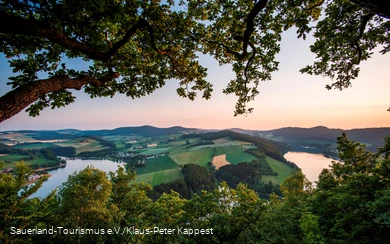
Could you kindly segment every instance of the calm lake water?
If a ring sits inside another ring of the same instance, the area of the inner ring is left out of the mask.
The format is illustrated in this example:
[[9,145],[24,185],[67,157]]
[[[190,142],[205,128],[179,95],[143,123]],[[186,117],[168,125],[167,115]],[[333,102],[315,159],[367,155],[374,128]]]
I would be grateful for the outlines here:
[[327,168],[331,165],[331,163],[332,159],[324,157],[322,154],[317,154],[302,152],[289,152],[284,155],[284,156],[287,160],[293,162],[299,167],[303,170],[302,171],[311,182],[318,181],[319,174],[321,173],[322,169]]
[[43,183],[41,187],[32,197],[44,197],[48,195],[52,190],[59,186],[68,179],[68,176],[72,174],[76,171],[84,170],[88,165],[92,165],[95,168],[102,170],[108,173],[110,171],[116,171],[119,165],[125,166],[124,164],[118,163],[108,160],[87,160],[76,159],[72,160],[67,160],[67,165],[65,168],[61,168],[54,170],[48,172],[52,175],[46,182]]

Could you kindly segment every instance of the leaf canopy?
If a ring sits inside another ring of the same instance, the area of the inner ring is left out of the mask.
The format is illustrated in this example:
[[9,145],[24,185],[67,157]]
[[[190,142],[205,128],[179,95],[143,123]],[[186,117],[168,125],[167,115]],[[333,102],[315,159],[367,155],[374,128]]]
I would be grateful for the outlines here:
[[[30,115],[35,116],[46,107],[57,108],[75,102],[71,89],[82,90],[92,97],[112,97],[116,94],[124,94],[134,99],[148,95],[172,79],[179,80],[178,95],[193,100],[200,93],[203,98],[209,99],[214,87],[207,79],[207,68],[200,63],[199,54],[210,55],[222,65],[230,64],[236,77],[228,83],[223,92],[238,96],[234,115],[250,113],[254,109],[246,107],[259,93],[260,81],[271,80],[271,74],[279,69],[276,54],[280,51],[281,33],[292,27],[296,27],[298,38],[304,38],[314,29],[315,42],[310,50],[318,55],[314,64],[301,69],[303,73],[329,76],[336,81],[327,88],[347,88],[358,75],[360,61],[368,59],[377,46],[383,46],[382,53],[387,53],[390,47],[389,32],[390,26],[389,17],[366,7],[346,0],[303,0],[285,1],[279,0],[237,1],[227,0],[151,1],[81,0],[44,0],[22,1],[6,0],[0,2],[0,21],[13,24],[0,26],[0,50],[6,56],[15,75],[9,78],[13,90],[0,98],[1,121],[9,118],[27,107]],[[84,59],[90,65],[88,69],[66,67],[67,60],[74,58]],[[318,21],[324,9],[323,18]]]

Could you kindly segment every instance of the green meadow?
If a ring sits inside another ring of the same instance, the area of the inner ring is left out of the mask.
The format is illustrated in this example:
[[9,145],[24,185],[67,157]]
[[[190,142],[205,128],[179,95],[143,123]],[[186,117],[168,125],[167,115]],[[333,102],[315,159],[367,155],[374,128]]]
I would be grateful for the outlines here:
[[142,182],[147,183],[153,186],[158,185],[162,183],[165,183],[179,179],[183,179],[183,175],[182,174],[181,169],[177,168],[177,169],[164,170],[162,171],[154,172],[145,174],[137,175],[135,181],[138,182]]
[[292,174],[294,170],[292,168],[285,164],[268,156],[267,155],[266,160],[267,162],[273,171],[277,172],[278,174],[277,176],[263,175],[262,177],[262,181],[265,183],[269,183],[267,182],[271,181],[275,184],[281,184],[285,178],[286,178],[291,174]]
[[160,171],[171,169],[175,169],[179,168],[179,164],[178,166],[169,156],[165,155],[165,156],[149,159],[145,160],[146,166],[147,167],[140,167],[136,168],[136,172],[138,175],[150,173]]
[[207,163],[212,161],[212,156],[214,149],[212,148],[204,148],[206,149],[202,149],[195,151],[188,151],[171,155],[170,154],[170,158],[174,160],[177,164],[182,165],[188,164],[190,163],[205,166],[207,165]]
[[[27,155],[19,154],[8,154],[6,155],[1,155],[0,158],[0,162],[3,161],[10,161],[12,162],[5,163],[3,167],[4,168],[16,168],[16,162],[21,162],[23,157],[27,157]],[[29,166],[31,165],[47,163],[48,162],[52,162],[54,161],[43,157],[39,157],[31,160],[25,160],[24,163]]]

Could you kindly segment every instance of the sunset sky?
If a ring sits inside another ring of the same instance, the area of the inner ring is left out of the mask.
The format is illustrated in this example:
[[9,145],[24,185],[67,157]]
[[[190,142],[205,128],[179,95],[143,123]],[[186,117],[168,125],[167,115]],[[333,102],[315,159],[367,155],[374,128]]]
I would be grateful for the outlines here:
[[[305,40],[297,39],[293,30],[283,34],[281,52],[276,58],[280,62],[279,71],[274,73],[271,81],[263,82],[259,85],[260,95],[248,106],[254,108],[254,112],[246,116],[233,117],[236,99],[234,95],[226,96],[221,91],[234,76],[229,66],[219,66],[217,62],[208,56],[201,56],[200,61],[208,70],[208,80],[215,85],[211,100],[206,101],[200,97],[192,101],[180,97],[175,93],[179,82],[175,80],[168,81],[166,86],[146,97],[134,100],[118,94],[113,98],[102,98],[90,99],[88,95],[75,91],[76,102],[66,107],[53,110],[49,109],[42,111],[40,116],[33,118],[23,111],[0,124],[0,130],[39,129],[62,129],[66,128],[85,129],[112,129],[118,127],[128,126],[151,125],[159,127],[181,126],[195,128],[220,129],[236,127],[247,129],[271,129],[290,126],[301,127],[311,127],[321,125],[334,128],[390,127],[390,112],[386,112],[390,104],[390,55],[380,55],[377,50],[370,60],[362,63],[359,78],[353,81],[352,87],[342,91],[325,89],[325,85],[333,82],[328,78],[300,74],[299,69],[313,62],[315,57],[309,50],[312,39]],[[0,56],[0,96],[10,90],[10,86],[5,85],[12,72],[5,58]],[[68,66],[79,67],[87,66],[81,61],[69,61]]]

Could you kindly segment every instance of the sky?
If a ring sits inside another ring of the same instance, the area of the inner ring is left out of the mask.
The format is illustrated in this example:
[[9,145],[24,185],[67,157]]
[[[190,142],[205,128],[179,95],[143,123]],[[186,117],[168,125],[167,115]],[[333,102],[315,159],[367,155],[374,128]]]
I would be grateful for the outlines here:
[[[233,95],[226,96],[222,91],[234,76],[230,66],[221,66],[210,56],[200,56],[200,63],[209,69],[207,78],[214,86],[214,91],[210,100],[204,100],[201,95],[193,101],[178,96],[175,91],[179,86],[177,80],[167,81],[166,86],[145,97],[134,100],[123,95],[118,95],[111,98],[99,98],[91,99],[81,91],[75,91],[76,102],[65,107],[53,110],[49,108],[42,111],[39,117],[29,117],[27,113],[23,111],[0,124],[0,131],[13,130],[50,130],[70,128],[79,129],[113,129],[118,127],[148,125],[159,127],[181,126],[193,128],[215,129],[238,128],[258,130],[265,130],[286,127],[306,127],[323,126],[346,129],[376,127],[390,127],[390,114],[387,110],[390,105],[390,55],[380,55],[377,50],[371,59],[360,64],[361,70],[358,78],[352,82],[352,87],[342,90],[326,90],[324,85],[332,83],[331,78],[301,74],[298,70],[315,61],[315,55],[309,51],[309,46],[313,43],[313,39],[309,38],[305,41],[301,39],[297,39],[294,30],[290,30],[282,35],[281,51],[276,58],[280,61],[279,70],[272,75],[272,80],[259,83],[260,94],[247,107],[254,107],[254,112],[246,116],[240,116],[234,117],[234,110],[237,97]],[[0,56],[0,97],[12,88],[6,85],[8,78],[13,74],[4,56]],[[69,67],[83,67],[87,65],[79,60],[72,60],[67,63]]]

